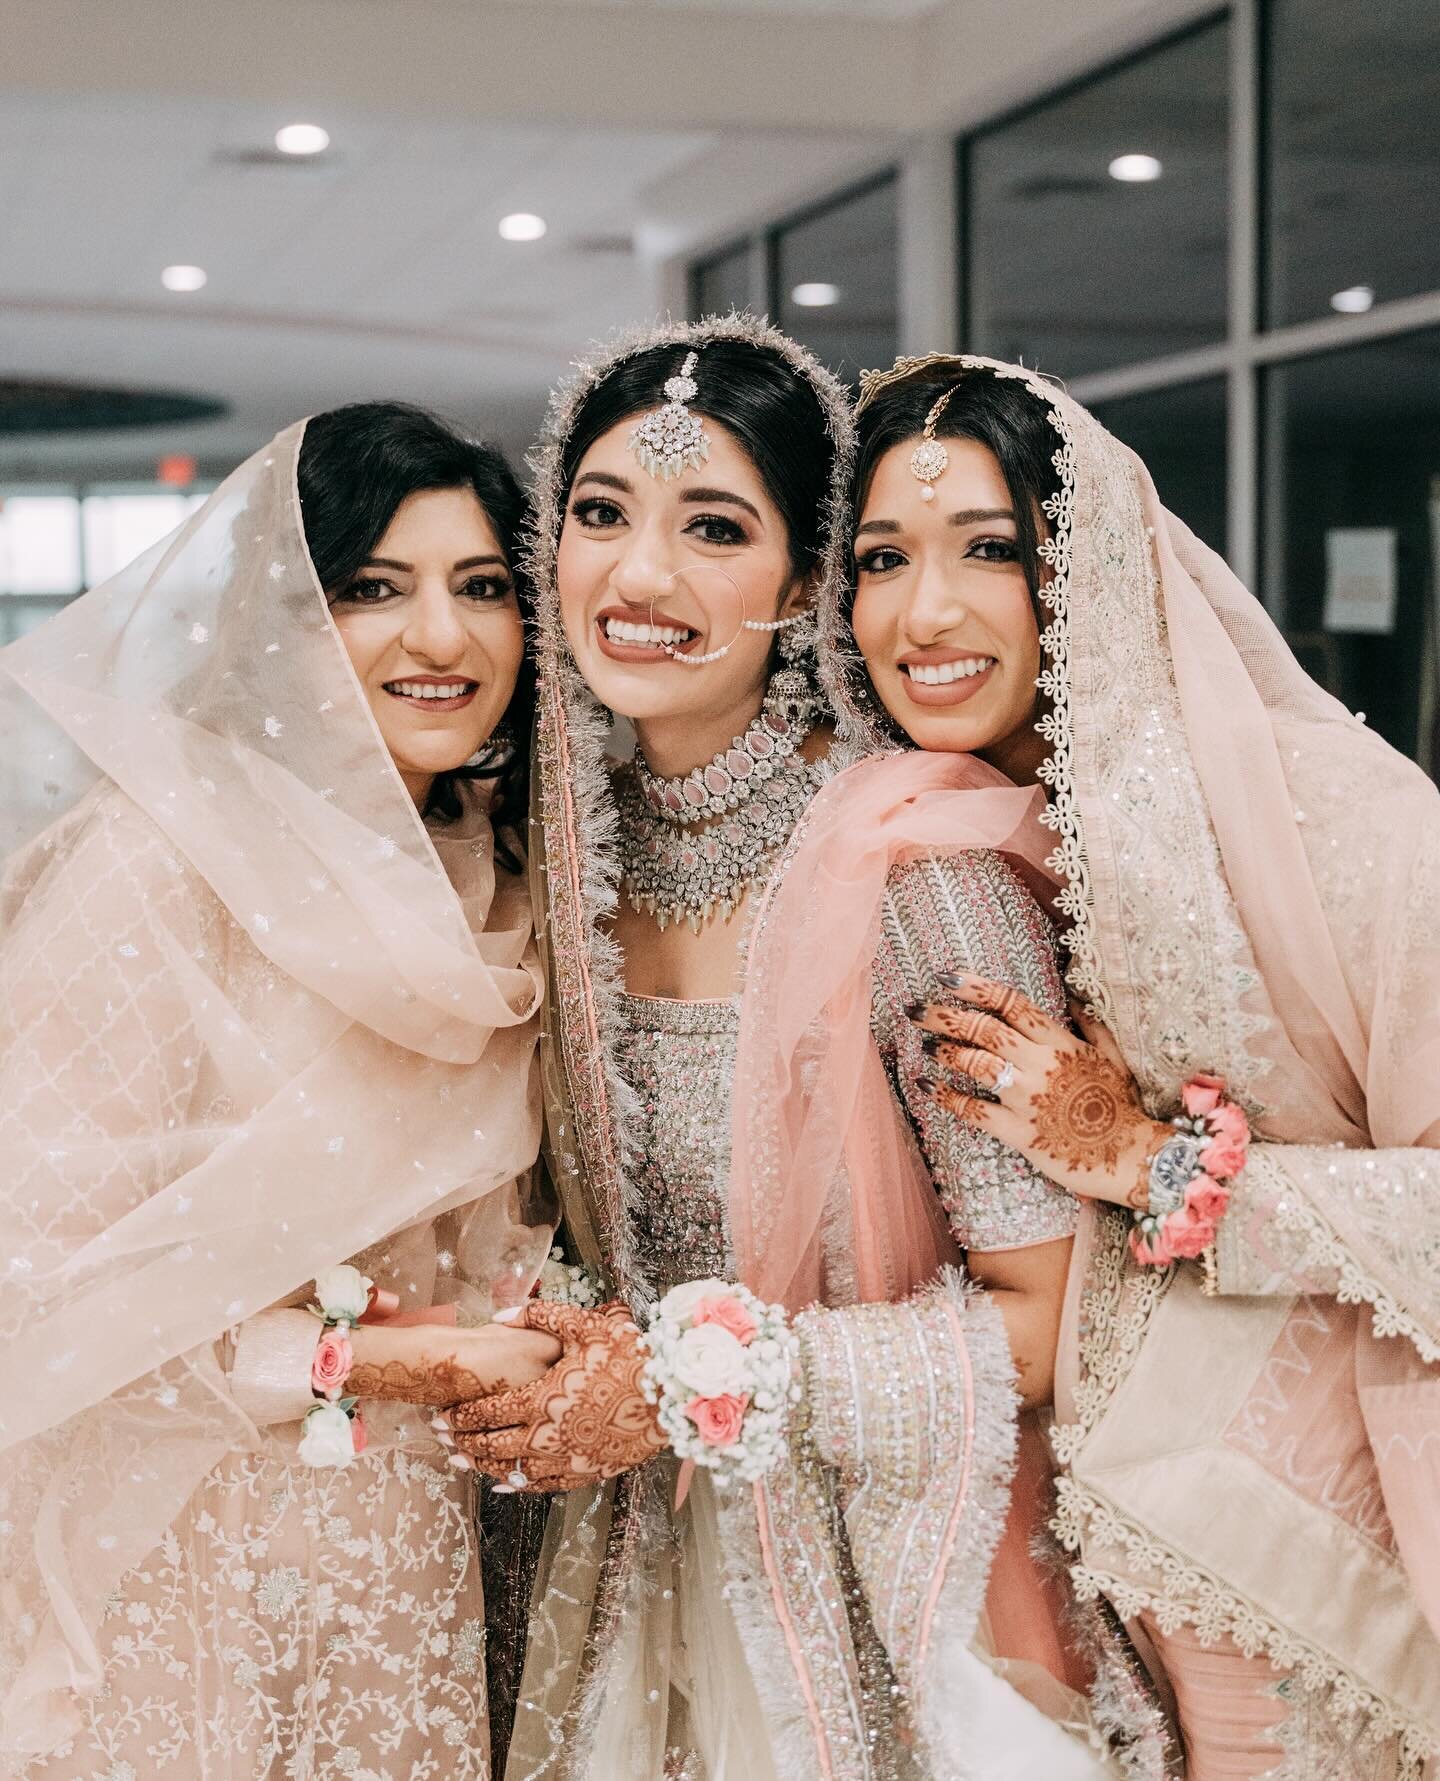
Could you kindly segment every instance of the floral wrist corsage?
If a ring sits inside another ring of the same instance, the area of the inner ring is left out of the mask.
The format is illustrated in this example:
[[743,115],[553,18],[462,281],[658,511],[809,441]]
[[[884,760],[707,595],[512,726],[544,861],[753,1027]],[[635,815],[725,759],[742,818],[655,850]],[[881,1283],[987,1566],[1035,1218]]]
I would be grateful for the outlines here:
[[584,1265],[567,1263],[563,1248],[557,1244],[551,1250],[543,1265],[531,1295],[545,1301],[570,1305],[585,1309],[597,1308],[602,1301],[598,1282]]
[[1176,1132],[1157,1149],[1148,1166],[1148,1202],[1146,1211],[1137,1215],[1128,1240],[1135,1258],[1143,1264],[1166,1266],[1177,1260],[1199,1258],[1213,1245],[1219,1220],[1228,1208],[1231,1184],[1245,1166],[1250,1136],[1249,1123],[1242,1109],[1225,1096],[1224,1083],[1214,1076],[1196,1075],[1181,1090],[1182,1112],[1170,1121]]
[[353,1266],[345,1263],[323,1271],[315,1279],[315,1299],[309,1308],[324,1324],[311,1361],[311,1387],[318,1401],[303,1419],[298,1457],[312,1466],[346,1466],[366,1448],[366,1429],[355,1398],[345,1395],[344,1388],[355,1361],[349,1333],[372,1303],[374,1283]]
[[672,1288],[652,1311],[643,1344],[650,1354],[643,1371],[643,1388],[675,1453],[687,1464],[703,1466],[721,1483],[756,1481],[775,1464],[783,1449],[789,1409],[800,1397],[798,1342],[779,1306],[766,1304],[745,1287],[707,1278]]

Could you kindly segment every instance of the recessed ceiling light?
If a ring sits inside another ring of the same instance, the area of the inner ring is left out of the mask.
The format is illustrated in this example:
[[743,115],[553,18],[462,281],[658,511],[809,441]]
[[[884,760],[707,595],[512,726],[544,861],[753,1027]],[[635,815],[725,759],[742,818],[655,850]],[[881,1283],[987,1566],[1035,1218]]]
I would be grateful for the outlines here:
[[791,291],[791,301],[799,307],[825,307],[832,306],[839,302],[841,294],[840,288],[835,284],[827,282],[803,282],[796,285]]
[[1363,284],[1346,288],[1334,293],[1330,299],[1331,308],[1342,314],[1361,314],[1370,310],[1375,300],[1375,293],[1372,287]]
[[161,274],[161,282],[167,290],[179,293],[193,293],[203,288],[207,282],[207,273],[196,265],[177,264],[165,267]]
[[309,156],[323,153],[330,145],[330,135],[322,126],[306,123],[293,123],[278,129],[275,138],[275,147],[281,153],[294,156]]
[[504,240],[521,242],[538,240],[546,234],[547,226],[543,218],[532,213],[518,212],[507,215],[500,220],[497,230]]
[[1156,156],[1143,153],[1127,153],[1116,157],[1109,164],[1108,171],[1111,177],[1125,183],[1145,183],[1159,179],[1163,171],[1162,163]]

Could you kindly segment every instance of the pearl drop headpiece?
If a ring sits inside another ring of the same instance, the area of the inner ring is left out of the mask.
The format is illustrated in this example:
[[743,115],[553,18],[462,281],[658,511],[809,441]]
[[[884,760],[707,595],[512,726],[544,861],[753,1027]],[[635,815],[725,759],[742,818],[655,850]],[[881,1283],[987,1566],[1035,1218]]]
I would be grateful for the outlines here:
[[932,406],[925,420],[920,443],[911,454],[910,463],[911,472],[923,485],[921,493],[924,501],[931,502],[935,499],[934,483],[945,472],[949,462],[948,450],[942,442],[935,438],[935,427],[944,408],[955,392],[957,384],[943,393]]
[[679,475],[687,468],[697,468],[708,458],[710,442],[700,420],[686,405],[699,391],[692,375],[698,360],[698,352],[690,351],[679,374],[668,379],[663,387],[668,402],[644,416],[631,435],[627,445],[642,467],[657,479],[667,481]]

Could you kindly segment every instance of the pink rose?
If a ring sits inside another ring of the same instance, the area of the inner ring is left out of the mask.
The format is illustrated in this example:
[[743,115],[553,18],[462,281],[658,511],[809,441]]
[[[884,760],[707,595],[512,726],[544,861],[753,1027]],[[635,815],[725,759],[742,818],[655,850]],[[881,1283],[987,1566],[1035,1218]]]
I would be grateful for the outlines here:
[[1215,1239],[1215,1227],[1210,1221],[1194,1217],[1188,1208],[1183,1208],[1167,1216],[1162,1226],[1162,1238],[1172,1256],[1182,1259],[1196,1259]]
[[697,1397],[684,1406],[685,1413],[695,1424],[701,1440],[708,1445],[717,1446],[729,1445],[739,1438],[744,1416],[749,1403],[749,1396],[725,1395],[707,1398]]
[[692,1327],[713,1322],[728,1331],[742,1346],[749,1346],[757,1332],[757,1327],[752,1317],[740,1301],[732,1296],[704,1298],[694,1306],[691,1319]]
[[1167,1265],[1174,1259],[1165,1245],[1163,1237],[1158,1237],[1153,1244],[1147,1239],[1139,1227],[1135,1225],[1130,1232],[1130,1246],[1137,1261],[1143,1265]]
[[1223,1080],[1209,1075],[1199,1074],[1186,1083],[1182,1090],[1182,1104],[1187,1115],[1193,1119],[1211,1114],[1220,1103],[1224,1088]]
[[312,1358],[311,1377],[312,1389],[319,1395],[331,1401],[338,1399],[353,1365],[353,1352],[348,1331],[339,1327],[328,1327],[323,1331]]
[[1195,1179],[1186,1190],[1185,1204],[1194,1217],[1213,1225],[1223,1216],[1228,1206],[1230,1195],[1229,1188],[1204,1175]]
[[357,1410],[351,1419],[351,1431],[354,1453],[358,1456],[364,1452],[368,1444],[368,1432],[362,1414]]
[[1206,1174],[1217,1179],[1230,1179],[1236,1176],[1243,1170],[1246,1158],[1245,1147],[1231,1144],[1221,1139],[1215,1139],[1201,1154],[1201,1165]]
[[1224,1102],[1210,1113],[1207,1119],[1207,1127],[1212,1136],[1234,1148],[1242,1148],[1249,1142],[1250,1132],[1248,1121],[1242,1109],[1232,1102]]

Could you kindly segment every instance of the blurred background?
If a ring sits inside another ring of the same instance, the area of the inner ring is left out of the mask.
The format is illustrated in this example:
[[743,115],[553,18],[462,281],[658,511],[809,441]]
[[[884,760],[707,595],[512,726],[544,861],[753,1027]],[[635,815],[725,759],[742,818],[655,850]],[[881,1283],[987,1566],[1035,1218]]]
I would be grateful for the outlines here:
[[350,400],[397,396],[430,405],[521,454],[537,429],[548,388],[587,341],[631,320],[744,306],[771,315],[846,378],[904,352],[966,347],[1054,373],[1148,460],[1164,498],[1260,593],[1312,673],[1434,773],[1440,766],[1436,657],[1440,572],[1440,11],[1433,0],[1240,0],[1225,8],[1153,0],[174,0],[0,0],[0,643],[17,635],[165,532],[235,464],[293,418]]

